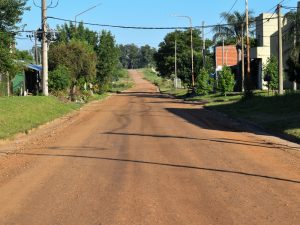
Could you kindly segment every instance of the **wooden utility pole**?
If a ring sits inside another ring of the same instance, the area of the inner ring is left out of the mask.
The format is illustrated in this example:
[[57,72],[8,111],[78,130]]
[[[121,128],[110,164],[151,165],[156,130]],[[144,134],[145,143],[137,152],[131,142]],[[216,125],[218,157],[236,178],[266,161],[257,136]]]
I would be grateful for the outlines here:
[[224,59],[225,49],[224,37],[222,37],[222,69],[225,63]]
[[283,58],[282,51],[283,47],[282,40],[282,25],[281,10],[281,6],[279,3],[277,7],[278,19],[278,78],[279,86],[278,84],[279,90],[279,94],[283,94]]
[[44,96],[48,96],[49,95],[48,90],[48,53],[47,34],[47,5],[46,0],[42,0],[42,8],[41,6],[42,12],[42,68],[43,66],[42,75],[43,94]]
[[178,88],[178,84],[177,81],[178,83],[177,70],[177,39],[175,39],[175,72],[174,70],[175,74],[175,86],[176,90]]
[[191,20],[190,19],[190,24],[191,40],[191,55],[192,71],[192,85],[193,91],[195,86],[195,82],[194,67],[194,56],[193,41],[193,29]]
[[203,44],[202,49],[203,65],[203,68],[205,68],[205,62],[206,64],[205,57],[206,45],[205,38],[204,27],[205,23],[203,20],[202,25],[202,40]]
[[35,44],[35,53],[34,51],[35,59],[35,63],[38,65],[39,64],[38,57],[37,40],[37,31],[34,32]]
[[244,92],[245,88],[244,89],[245,85],[244,83],[245,81],[245,59],[244,55],[245,57],[244,48],[244,25],[242,22],[241,29],[242,36],[241,34],[242,40],[241,50],[242,60],[241,58],[242,62],[242,81],[241,81],[242,83],[241,86],[242,84],[241,89],[242,87],[242,92]]
[[248,0],[246,0],[246,37],[247,41],[246,39],[247,45],[247,77],[249,84],[250,82],[250,78],[251,80],[250,73],[251,72],[250,65],[250,47],[249,30],[249,13]]

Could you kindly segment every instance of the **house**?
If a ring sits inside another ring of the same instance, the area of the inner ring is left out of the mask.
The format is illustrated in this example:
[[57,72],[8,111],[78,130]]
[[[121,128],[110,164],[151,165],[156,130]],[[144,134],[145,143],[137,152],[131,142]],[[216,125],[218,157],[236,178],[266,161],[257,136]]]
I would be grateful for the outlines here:
[[30,64],[26,65],[23,73],[18,73],[12,81],[13,85],[13,92],[16,94],[25,95],[29,94],[36,95],[42,91],[41,76],[42,66],[33,64]]
[[[258,65],[255,72],[258,76],[258,89],[267,89],[267,84],[264,80],[264,76],[263,69],[264,65],[266,65],[268,59],[272,56],[278,57],[278,15],[274,14],[262,13],[256,19],[256,31],[257,47],[251,48],[250,55],[252,60],[256,60]],[[286,62],[293,47],[293,43],[289,40],[287,38],[283,38],[283,62],[284,70],[287,68]],[[293,87],[293,83],[289,81],[284,71],[284,88],[286,89],[290,89]],[[289,26],[289,22],[285,21],[283,25],[282,30],[283,36],[288,33]],[[281,20],[283,21],[283,17]]]
[[233,66],[237,66],[239,62],[238,57],[238,53],[237,49],[235,45],[228,45],[224,46],[219,46],[215,47],[215,55],[216,71],[221,71],[224,65],[227,66],[231,67]]

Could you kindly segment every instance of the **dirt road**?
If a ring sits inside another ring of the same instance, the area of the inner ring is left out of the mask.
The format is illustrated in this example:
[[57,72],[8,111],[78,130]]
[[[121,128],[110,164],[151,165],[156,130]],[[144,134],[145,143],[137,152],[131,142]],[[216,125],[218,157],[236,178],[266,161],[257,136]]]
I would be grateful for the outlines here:
[[143,80],[137,71],[130,71],[137,85],[128,92],[112,96],[107,101],[90,104],[74,116],[46,126],[44,130],[34,131],[31,136],[0,147],[2,152],[17,150],[17,154],[13,154],[0,156],[0,225],[151,225],[273,225],[295,225],[300,223],[300,153],[298,147],[290,147],[264,141],[260,136],[230,129],[228,125],[229,121],[223,121],[215,115],[201,108],[200,104],[188,104],[160,95],[154,86]]

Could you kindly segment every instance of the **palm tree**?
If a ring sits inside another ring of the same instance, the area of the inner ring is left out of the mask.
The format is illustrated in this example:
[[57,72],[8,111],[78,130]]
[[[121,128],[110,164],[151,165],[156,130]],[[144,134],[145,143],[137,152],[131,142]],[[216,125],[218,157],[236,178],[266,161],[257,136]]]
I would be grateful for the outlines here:
[[[234,42],[235,45],[240,48],[241,46],[242,39],[246,34],[246,29],[244,29],[243,34],[242,31],[242,26],[243,24],[245,28],[246,21],[246,13],[241,13],[237,11],[236,11],[231,14],[226,12],[221,13],[220,17],[225,21],[226,21],[226,25],[219,25],[217,26],[212,30],[216,33],[213,37],[214,41],[219,41],[224,38],[225,40],[229,40],[229,42]],[[253,11],[249,11],[249,25],[251,26],[254,22]]]
[[[243,56],[241,56],[242,44],[242,38],[246,36],[246,29],[241,28],[246,26],[246,13],[241,13],[237,11],[232,12],[234,13],[229,13],[225,12],[221,13],[221,17],[226,23],[226,25],[221,25],[216,26],[213,30],[215,33],[213,37],[214,42],[218,42],[224,39],[226,44],[235,44],[238,53],[237,56],[237,61],[240,62]],[[254,22],[253,11],[249,11],[249,26],[250,26],[255,23]],[[239,66],[238,67],[239,75],[241,71]],[[241,84],[241,88],[243,91],[243,84]],[[244,78],[243,79],[242,77],[241,82],[243,82]]]

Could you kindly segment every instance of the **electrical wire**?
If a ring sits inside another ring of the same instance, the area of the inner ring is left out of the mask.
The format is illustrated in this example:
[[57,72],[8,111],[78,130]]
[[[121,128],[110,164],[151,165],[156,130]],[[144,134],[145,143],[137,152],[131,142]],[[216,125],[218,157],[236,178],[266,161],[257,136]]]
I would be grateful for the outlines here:
[[[227,15],[229,15],[233,9],[236,5],[238,1],[239,0],[235,0],[235,1],[230,9],[226,14]],[[205,34],[205,36],[206,36],[212,32],[213,32],[212,28],[210,31]],[[224,17],[219,23],[220,24],[224,21]]]
[[[116,25],[102,24],[86,22],[82,21],[81,23],[85,25],[95,26],[102,27],[116,28],[125,29],[147,30],[185,30],[190,29],[189,25],[188,27],[184,26],[185,27],[150,27],[136,26],[132,26]],[[201,26],[195,26],[191,28],[195,29],[199,29],[203,27],[206,28],[212,28],[221,26],[225,26],[236,25],[235,23],[228,23],[224,24],[209,25]],[[75,23],[75,21],[73,20],[50,16],[46,18],[65,22]],[[269,20],[273,19],[277,19],[279,17],[274,17],[270,18],[265,18],[258,20],[259,19],[250,20],[249,22],[253,23],[253,22]]]

